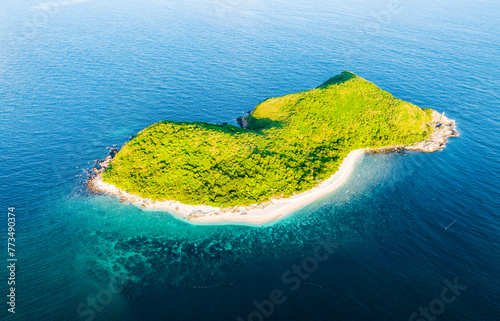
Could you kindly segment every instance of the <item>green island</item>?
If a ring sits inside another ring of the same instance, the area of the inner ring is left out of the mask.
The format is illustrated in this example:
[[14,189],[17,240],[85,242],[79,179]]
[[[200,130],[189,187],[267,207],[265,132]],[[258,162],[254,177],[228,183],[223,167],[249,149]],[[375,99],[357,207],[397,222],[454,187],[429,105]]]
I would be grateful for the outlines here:
[[243,127],[196,122],[161,121],[146,128],[133,137],[117,154],[109,166],[102,174],[102,180],[132,194],[155,201],[174,200],[189,205],[208,205],[222,208],[247,205],[268,201],[275,197],[285,197],[311,189],[336,172],[346,155],[352,150],[364,148],[378,148],[397,145],[409,145],[427,139],[434,129],[431,125],[433,111],[405,102],[382,90],[372,83],[349,72],[343,72],[314,89],[265,100],[248,115],[239,119]]

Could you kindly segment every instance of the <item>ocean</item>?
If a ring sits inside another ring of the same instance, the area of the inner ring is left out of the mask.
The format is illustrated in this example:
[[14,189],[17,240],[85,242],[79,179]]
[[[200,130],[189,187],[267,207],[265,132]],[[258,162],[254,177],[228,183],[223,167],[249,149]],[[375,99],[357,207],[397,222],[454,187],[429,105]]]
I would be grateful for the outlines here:
[[[4,267],[0,274],[1,320],[234,320],[326,320],[330,321],[399,320],[459,320],[486,321],[499,320],[500,310],[500,134],[500,61],[499,2],[491,0],[465,1],[350,0],[346,1],[172,0],[117,1],[113,0],[53,0],[49,2],[4,0],[0,5],[0,195],[3,217],[0,221],[0,245]],[[314,88],[344,70],[351,71],[398,97],[425,108],[432,108],[457,121],[460,137],[451,139],[443,152],[365,155],[359,160],[349,181],[333,194],[273,224],[257,227],[238,225],[192,225],[164,212],[146,211],[108,196],[89,194],[84,183],[96,159],[107,157],[107,147],[121,147],[130,137],[154,122],[164,120],[236,123],[236,118],[267,98]],[[9,214],[15,221],[15,234],[8,235]]]

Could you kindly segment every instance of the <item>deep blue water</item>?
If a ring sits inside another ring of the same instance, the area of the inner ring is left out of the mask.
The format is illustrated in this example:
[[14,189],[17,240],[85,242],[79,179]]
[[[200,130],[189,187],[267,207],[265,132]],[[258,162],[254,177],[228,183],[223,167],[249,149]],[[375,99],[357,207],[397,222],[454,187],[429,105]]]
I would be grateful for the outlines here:
[[[1,303],[0,320],[238,320],[261,320],[253,302],[269,300],[274,290],[282,291],[273,310],[264,320],[406,320],[421,307],[430,307],[428,320],[499,320],[500,310],[500,161],[500,54],[500,4],[496,1],[367,1],[245,1],[241,0],[135,1],[54,1],[39,8],[41,2],[4,0],[0,5],[0,194],[3,217],[0,221],[2,261],[7,259],[7,206],[16,206],[16,315],[7,312],[9,305]],[[264,227],[191,225],[162,212],[144,211],[106,196],[88,195],[84,186],[85,174],[95,159],[106,157],[108,146],[121,146],[128,138],[150,124],[164,119],[236,123],[234,119],[266,98],[312,88],[344,70],[352,71],[404,100],[440,111],[457,121],[461,137],[452,139],[444,151],[428,154],[423,153],[367,155],[360,160],[351,179],[339,191],[277,223]],[[339,246],[323,262],[313,261],[319,239],[328,238]],[[286,272],[304,261],[310,272],[298,283]],[[8,295],[8,269],[1,269],[1,295]],[[456,277],[460,290],[446,290],[445,279],[453,283]],[[127,275],[122,281],[112,282],[121,274]]]

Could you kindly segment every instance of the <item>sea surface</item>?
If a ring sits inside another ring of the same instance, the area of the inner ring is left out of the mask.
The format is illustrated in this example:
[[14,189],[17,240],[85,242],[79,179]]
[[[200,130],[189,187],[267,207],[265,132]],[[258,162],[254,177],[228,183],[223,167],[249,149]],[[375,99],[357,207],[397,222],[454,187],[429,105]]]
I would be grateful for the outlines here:
[[[2,0],[0,4],[0,251],[3,268],[0,273],[0,320],[58,321],[77,320],[294,320],[363,321],[414,320],[487,321],[500,320],[500,29],[500,4],[497,0],[459,1],[348,0],[278,1],[246,0],[122,0],[53,0],[49,2]],[[422,107],[434,109],[457,121],[460,137],[451,139],[445,150],[429,154],[423,153],[368,155],[359,160],[350,180],[333,194],[276,223],[258,227],[235,225],[196,226],[163,212],[145,211],[108,196],[89,194],[83,184],[96,159],[107,157],[107,147],[119,146],[148,125],[163,119],[237,124],[235,119],[266,98],[314,88],[344,70],[351,71],[397,96]],[[15,207],[15,259],[15,314],[9,312],[7,216],[9,206]]]

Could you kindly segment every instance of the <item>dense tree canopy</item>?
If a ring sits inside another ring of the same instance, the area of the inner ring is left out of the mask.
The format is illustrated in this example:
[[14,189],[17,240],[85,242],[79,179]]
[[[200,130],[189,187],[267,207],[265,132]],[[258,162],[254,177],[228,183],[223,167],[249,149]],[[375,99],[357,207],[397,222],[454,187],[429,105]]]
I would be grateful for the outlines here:
[[311,188],[336,172],[343,159],[351,150],[368,147],[374,148],[393,145],[407,145],[426,139],[430,133],[431,109],[424,110],[410,103],[398,99],[369,82],[349,72],[345,72],[332,78],[318,88],[281,97],[268,99],[258,105],[251,115],[246,117],[247,128],[198,122],[180,122],[164,121],[151,125],[138,134],[121,149],[111,165],[103,174],[104,181],[135,194],[155,200],[175,200],[187,204],[202,204],[224,207],[257,203],[268,200],[274,196],[288,196]]

